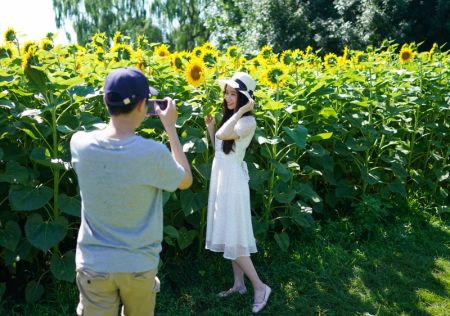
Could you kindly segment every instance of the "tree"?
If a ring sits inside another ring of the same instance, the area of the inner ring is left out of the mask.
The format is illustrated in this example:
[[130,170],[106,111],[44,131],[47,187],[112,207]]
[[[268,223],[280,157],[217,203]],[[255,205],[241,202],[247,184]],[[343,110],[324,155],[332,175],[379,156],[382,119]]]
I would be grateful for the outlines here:
[[304,48],[309,45],[317,49],[321,48],[323,53],[330,52],[341,52],[347,46],[357,49],[363,49],[368,45],[378,46],[386,39],[399,43],[412,42],[424,42],[422,49],[428,49],[436,42],[441,44],[450,42],[450,0],[317,0],[313,1],[299,0],[262,0],[258,1],[246,0],[217,0],[207,12],[205,23],[212,32],[212,39],[218,43],[219,47],[225,47],[236,44],[250,52],[258,50],[262,45],[267,44],[277,51],[296,48]]
[[[158,42],[162,41],[162,33],[160,29],[152,24],[152,20],[148,11],[149,5],[147,0],[53,0],[56,24],[59,29],[67,23],[72,23],[77,37],[77,42],[81,44],[87,43],[96,32],[105,32],[111,39],[115,32],[119,31],[123,34],[134,38],[138,35],[144,35],[151,41]],[[68,38],[71,35],[67,34]]]
[[214,1],[202,0],[153,0],[151,7],[151,11],[160,22],[160,26],[164,31],[164,35],[169,43],[173,45],[176,50],[190,49],[209,40],[210,32],[204,25],[204,15],[205,9]]

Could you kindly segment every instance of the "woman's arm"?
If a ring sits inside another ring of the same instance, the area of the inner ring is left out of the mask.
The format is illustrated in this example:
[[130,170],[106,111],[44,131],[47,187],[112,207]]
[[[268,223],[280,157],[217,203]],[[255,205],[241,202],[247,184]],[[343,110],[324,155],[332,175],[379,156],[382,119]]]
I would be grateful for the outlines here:
[[240,136],[235,133],[234,128],[240,118],[247,112],[252,110],[254,106],[254,102],[251,98],[248,103],[242,107],[229,118],[219,129],[216,134],[216,135],[219,139],[224,140],[238,139],[239,137]]
[[206,118],[205,116],[205,122],[211,142],[213,149],[215,149],[215,135],[216,131],[215,124],[215,120],[213,116],[209,114]]

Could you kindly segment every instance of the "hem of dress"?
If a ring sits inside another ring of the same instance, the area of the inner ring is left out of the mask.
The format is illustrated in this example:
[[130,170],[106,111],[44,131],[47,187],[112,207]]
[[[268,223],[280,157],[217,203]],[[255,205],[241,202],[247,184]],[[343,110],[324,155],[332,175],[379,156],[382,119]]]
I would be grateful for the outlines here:
[[222,250],[220,250],[209,248],[206,246],[205,245],[205,249],[209,250],[216,253],[223,253],[223,257],[226,259],[231,260],[235,260],[240,257],[250,257],[251,255],[252,254],[257,253],[257,250],[251,251],[247,254],[235,257],[232,257],[226,256],[224,251]]

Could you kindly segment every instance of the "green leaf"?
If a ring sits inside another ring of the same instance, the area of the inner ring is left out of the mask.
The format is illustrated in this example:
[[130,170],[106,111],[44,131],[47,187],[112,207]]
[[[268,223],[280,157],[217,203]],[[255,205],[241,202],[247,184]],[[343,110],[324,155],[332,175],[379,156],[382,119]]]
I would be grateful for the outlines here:
[[268,102],[262,105],[262,109],[265,110],[273,111],[283,109],[285,106],[283,102],[276,101],[272,100],[269,100]]
[[195,212],[200,210],[207,205],[208,198],[208,194],[206,191],[202,191],[198,193],[195,193],[188,189],[189,190],[185,190],[181,191],[180,195],[181,205],[184,212],[185,216],[187,216]]
[[277,182],[274,187],[274,198],[279,202],[284,204],[288,204],[294,199],[296,195],[296,191],[292,188],[291,188],[285,183],[281,182]]
[[8,221],[5,226],[4,228],[0,228],[0,246],[1,246],[12,251],[14,251],[16,248],[20,240],[21,236],[21,231],[19,226],[16,222],[12,221]]
[[333,108],[329,107],[324,107],[326,108],[322,108],[322,109],[319,113],[319,114],[328,119],[330,116],[335,118],[337,119],[338,117],[336,112]]
[[274,237],[275,239],[275,240],[282,251],[286,251],[288,250],[290,241],[289,238],[288,234],[284,232],[280,233],[281,234],[276,233]]
[[49,78],[56,89],[62,90],[78,85],[84,82],[84,79],[80,77],[79,76],[67,79],[62,77],[50,76]]
[[277,174],[283,182],[287,182],[291,179],[292,175],[291,171],[287,168],[287,166],[283,164],[276,161],[277,160],[272,160],[271,162],[274,166]]
[[382,182],[380,174],[376,171],[373,170],[373,169],[369,171],[364,166],[361,170],[361,176],[364,181],[368,184],[370,185],[374,185]]
[[[1,173],[0,176],[0,182],[7,182],[13,184],[25,184],[28,182],[29,178],[29,174],[28,169],[22,166],[18,163],[15,161],[8,161],[6,165],[6,169],[5,172]],[[3,155],[3,150],[2,153]]]
[[193,241],[197,235],[197,231],[195,230],[186,230],[186,228],[182,227],[179,231],[179,236],[177,240],[180,249],[184,249],[188,247]]
[[45,148],[41,147],[37,147],[32,149],[32,151],[30,155],[31,160],[32,160],[42,165],[49,167],[53,169],[67,170],[70,169],[70,163],[68,162],[64,162],[62,159],[58,158],[51,158],[49,150]]
[[388,184],[388,187],[390,191],[398,194],[404,197],[407,195],[404,183],[402,183],[399,179],[395,179],[394,181]]
[[59,207],[63,213],[77,217],[81,217],[81,202],[79,198],[75,197],[70,197],[63,193],[59,195],[58,200]]
[[313,190],[312,186],[308,183],[298,183],[297,188],[297,193],[301,196],[305,198],[310,200],[315,203],[320,203],[322,200],[318,194]]
[[72,250],[70,250],[61,257],[56,253],[52,255],[50,263],[50,269],[52,273],[56,279],[71,282],[75,279],[75,252]]
[[48,222],[44,222],[41,215],[35,213],[28,217],[25,226],[25,230],[26,236],[29,242],[35,247],[45,252],[53,246],[57,245],[59,242],[63,240],[66,234],[68,227],[68,222],[66,218],[62,216],[60,216],[54,220],[49,220]]
[[36,303],[39,299],[40,300],[44,293],[44,287],[35,281],[33,280],[28,283],[25,290],[25,294],[26,302],[32,304]]
[[320,133],[316,135],[312,136],[308,138],[308,141],[313,142],[328,139],[332,137],[333,133],[334,132],[327,132],[325,133]]
[[314,222],[314,220],[311,215],[303,212],[298,211],[300,210],[295,210],[293,213],[292,217],[295,223],[301,227],[305,228],[309,228],[313,226]]
[[295,129],[291,129],[287,127],[283,127],[283,129],[286,133],[295,143],[298,147],[302,149],[305,148],[306,144],[307,134],[308,136],[308,130],[304,126],[299,124]]
[[269,229],[269,224],[266,222],[258,220],[255,216],[252,216],[252,221],[253,231],[256,237],[257,236],[258,236],[262,238],[266,235]]
[[46,186],[34,187],[30,187],[18,185],[12,185],[9,192],[9,199],[11,206],[13,210],[22,211],[29,211],[38,209],[44,206],[49,202],[53,195],[53,190]]
[[4,255],[4,264],[7,266],[14,264],[14,263],[27,258],[28,257],[30,253],[32,248],[30,244],[26,239],[22,239],[14,251],[9,250],[5,248]]
[[4,108],[11,109],[15,108],[15,103],[9,100],[0,100],[0,108]]
[[177,239],[179,238],[179,234],[178,230],[174,227],[170,225],[166,225],[168,226],[164,226],[164,233],[169,236],[175,239]]

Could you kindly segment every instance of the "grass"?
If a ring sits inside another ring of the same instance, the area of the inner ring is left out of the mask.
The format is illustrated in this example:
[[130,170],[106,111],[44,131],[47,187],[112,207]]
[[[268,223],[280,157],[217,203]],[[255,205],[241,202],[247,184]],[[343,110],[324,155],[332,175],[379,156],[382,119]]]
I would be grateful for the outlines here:
[[[319,224],[313,230],[301,233],[297,239],[291,243],[289,251],[283,253],[273,241],[259,244],[259,253],[252,257],[262,279],[272,287],[273,293],[266,308],[260,315],[450,315],[450,231],[447,214],[440,217],[424,211],[419,203],[411,203],[412,209],[397,216],[368,240],[355,235],[355,228],[348,220]],[[163,254],[163,264],[159,274],[162,284],[162,291],[157,298],[156,315],[251,315],[252,291],[242,296],[237,294],[225,299],[217,298],[216,293],[232,285],[232,272],[230,263],[217,254],[204,251],[199,255],[190,252],[176,255]],[[78,293],[73,284],[58,283],[39,305],[15,304],[8,300],[0,305],[0,315],[73,315]],[[247,288],[252,289],[248,281]]]

